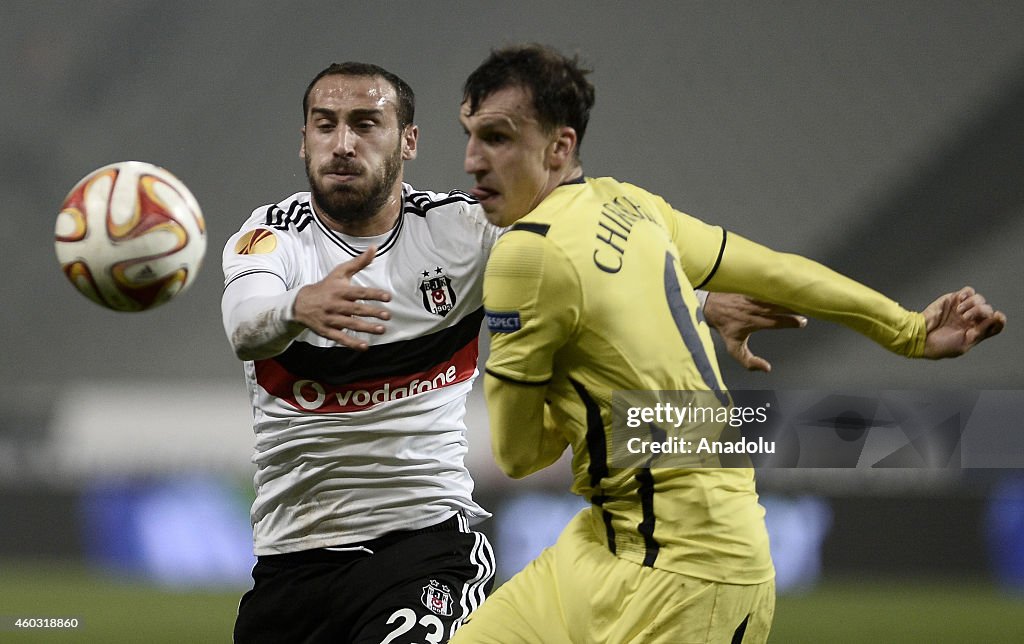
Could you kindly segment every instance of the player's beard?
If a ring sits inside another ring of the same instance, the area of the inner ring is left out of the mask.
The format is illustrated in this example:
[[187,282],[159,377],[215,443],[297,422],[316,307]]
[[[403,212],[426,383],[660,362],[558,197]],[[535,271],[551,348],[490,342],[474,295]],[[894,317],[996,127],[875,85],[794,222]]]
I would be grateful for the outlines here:
[[[321,212],[332,220],[341,224],[367,221],[380,211],[387,202],[402,170],[401,143],[393,153],[385,158],[383,163],[378,167],[370,184],[364,188],[343,184],[325,188],[316,179],[307,156],[305,162],[306,170],[313,199]],[[358,166],[345,162],[322,167],[324,173],[339,170],[346,171],[359,170]]]

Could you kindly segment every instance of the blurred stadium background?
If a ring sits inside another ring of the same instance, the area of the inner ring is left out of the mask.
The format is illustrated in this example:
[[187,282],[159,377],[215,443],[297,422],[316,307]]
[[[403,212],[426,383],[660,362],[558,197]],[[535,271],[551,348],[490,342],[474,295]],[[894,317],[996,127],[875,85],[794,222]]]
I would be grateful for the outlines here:
[[[228,641],[235,608],[248,579],[251,428],[239,365],[228,349],[219,318],[219,248],[252,209],[306,187],[298,152],[301,95],[310,77],[331,61],[358,59],[379,63],[409,80],[419,95],[420,155],[405,171],[414,185],[439,189],[470,186],[460,167],[463,136],[456,118],[462,80],[493,45],[530,40],[578,51],[592,64],[599,97],[583,150],[586,171],[640,183],[686,211],[778,248],[814,257],[918,309],[943,292],[971,283],[1009,315],[1005,335],[955,362],[912,364],[826,323],[754,339],[755,350],[774,362],[771,376],[744,373],[724,359],[727,381],[734,389],[987,391],[1024,390],[1021,264],[1024,210],[1024,4],[1009,1],[793,2],[549,2],[489,3],[207,2],[6,0],[0,24],[0,183],[2,194],[0,417],[0,641]],[[1024,448],[1012,440],[997,458],[971,469],[768,470],[760,476],[781,585],[775,642],[1024,642]],[[94,167],[131,158],[167,166],[192,188],[206,212],[210,242],[205,268],[190,293],[155,312],[131,315],[108,313],[75,293],[58,271],[51,245],[56,208],[72,183]],[[473,467],[505,578],[556,532],[579,503],[567,495],[564,467],[512,485],[491,466],[483,405],[477,397],[470,410]],[[83,625],[74,631],[18,632],[15,617],[77,617]],[[1008,434],[1021,425],[1013,405],[1000,420]]]

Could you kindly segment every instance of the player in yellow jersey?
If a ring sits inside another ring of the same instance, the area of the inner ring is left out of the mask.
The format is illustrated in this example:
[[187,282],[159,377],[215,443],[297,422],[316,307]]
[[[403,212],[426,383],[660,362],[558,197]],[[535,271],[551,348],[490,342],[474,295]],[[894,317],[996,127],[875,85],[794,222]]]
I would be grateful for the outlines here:
[[592,504],[569,523],[556,544],[495,592],[455,637],[454,642],[622,643],[627,642],[765,642],[774,612],[774,573],[752,468],[622,468],[611,462],[613,392],[671,390],[701,392],[728,405],[728,395],[692,287],[731,290],[849,326],[902,356],[938,358],[956,356],[1001,330],[1006,319],[970,288],[943,295],[921,313],[907,311],[886,297],[803,257],[776,252],[676,211],[662,198],[611,178],[585,178],[578,155],[595,92],[578,63],[544,47],[533,45],[496,50],[466,81],[460,118],[468,135],[464,169],[475,177],[474,194],[493,223],[512,228],[496,243],[485,274],[484,303],[492,339],[485,380],[495,458],[505,473],[519,478],[553,464],[571,446],[575,490]]

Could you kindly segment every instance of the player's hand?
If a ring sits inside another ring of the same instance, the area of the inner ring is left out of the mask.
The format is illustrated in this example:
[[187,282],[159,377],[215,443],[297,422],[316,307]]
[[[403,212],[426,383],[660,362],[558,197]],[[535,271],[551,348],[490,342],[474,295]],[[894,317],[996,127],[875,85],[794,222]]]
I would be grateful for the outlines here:
[[771,371],[771,364],[766,360],[752,353],[748,345],[749,336],[756,331],[772,329],[801,328],[807,324],[807,318],[781,306],[751,299],[745,296],[729,293],[709,293],[703,311],[708,324],[717,330],[722,338],[729,353],[736,361],[749,370]]
[[927,334],[925,342],[924,357],[934,359],[961,356],[981,341],[1002,331],[1006,322],[1006,317],[1002,312],[994,310],[986,301],[984,297],[968,285],[956,292],[948,293],[941,296],[924,309],[923,314],[925,318]]
[[294,321],[322,336],[352,349],[366,350],[369,343],[353,336],[348,332],[359,332],[379,335],[385,332],[385,326],[371,319],[390,320],[390,312],[372,302],[390,302],[391,296],[386,290],[364,287],[353,283],[353,276],[370,264],[375,256],[376,248],[370,247],[360,255],[335,267],[323,280],[303,287],[296,296],[294,307]]

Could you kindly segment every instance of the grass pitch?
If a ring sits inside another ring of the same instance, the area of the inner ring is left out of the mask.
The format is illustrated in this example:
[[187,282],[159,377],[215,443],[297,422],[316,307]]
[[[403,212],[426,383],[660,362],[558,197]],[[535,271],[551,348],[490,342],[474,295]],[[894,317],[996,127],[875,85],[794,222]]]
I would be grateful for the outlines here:
[[[227,588],[216,591],[172,590],[137,581],[117,578],[80,566],[0,562],[0,642],[157,643],[229,643],[237,603],[245,588]],[[1024,594],[1011,595],[983,582],[959,580],[929,581],[905,579],[880,581],[830,581],[805,594],[779,596],[771,644],[917,644],[1018,643],[1024,641]],[[14,628],[16,618],[78,618],[81,622],[77,629]]]
[[922,580],[910,578],[879,581],[830,581],[805,594],[779,596],[771,638],[771,644],[858,644],[862,643],[879,644],[1007,644],[1024,642],[1024,593],[1011,594],[983,581],[969,580]]
[[[0,642],[48,642],[180,644],[184,642],[209,643],[230,643],[233,623],[242,588],[217,591],[160,588],[145,582],[116,577],[84,567],[52,564],[28,564],[0,563]],[[77,628],[18,628],[12,623],[18,618],[77,618],[81,622]]]

